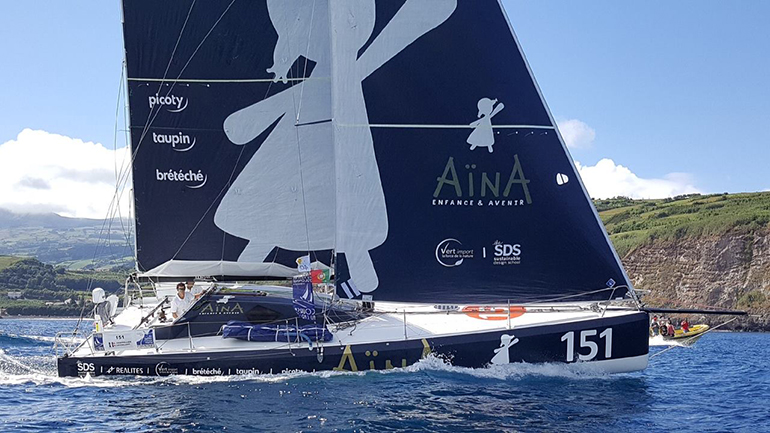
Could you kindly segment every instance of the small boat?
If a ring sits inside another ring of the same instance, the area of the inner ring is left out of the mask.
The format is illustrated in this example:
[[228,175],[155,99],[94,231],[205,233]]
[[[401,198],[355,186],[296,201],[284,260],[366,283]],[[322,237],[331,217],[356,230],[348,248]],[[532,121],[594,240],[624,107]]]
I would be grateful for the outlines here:
[[694,343],[710,329],[709,325],[703,324],[698,324],[690,327],[687,332],[680,328],[675,330],[673,336],[665,335],[660,334],[654,331],[652,326],[649,331],[650,337],[649,345],[653,346],[660,346],[676,344],[690,345]]
[[663,339],[670,341],[674,341],[685,344],[692,344],[710,329],[709,325],[703,324],[698,324],[690,327],[688,332],[681,329],[676,329],[673,336],[664,336]]

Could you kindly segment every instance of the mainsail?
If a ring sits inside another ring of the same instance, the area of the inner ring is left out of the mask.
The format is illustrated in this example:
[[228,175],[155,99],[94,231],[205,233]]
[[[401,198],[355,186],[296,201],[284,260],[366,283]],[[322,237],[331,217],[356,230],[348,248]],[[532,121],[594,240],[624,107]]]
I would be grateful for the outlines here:
[[314,259],[330,264],[334,240],[334,175],[331,118],[330,50],[327,2],[317,1],[307,9],[304,2],[252,1],[165,2],[126,0],[124,4],[124,30],[129,82],[134,169],[135,206],[137,226],[137,260],[140,271],[155,275],[291,276],[296,273],[295,259],[312,251]]
[[125,39],[129,81],[139,271],[167,275],[294,275],[296,258],[310,252],[314,261],[330,264],[333,255],[340,297],[435,303],[530,301],[570,297],[601,299],[625,295],[628,280],[565,148],[498,0],[356,0],[174,1],[124,0]]

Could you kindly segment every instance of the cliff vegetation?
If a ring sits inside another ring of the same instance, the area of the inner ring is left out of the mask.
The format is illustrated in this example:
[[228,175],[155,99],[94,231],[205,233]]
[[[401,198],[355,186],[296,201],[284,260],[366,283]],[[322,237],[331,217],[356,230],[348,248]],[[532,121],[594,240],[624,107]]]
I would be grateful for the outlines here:
[[[635,287],[648,292],[643,299],[648,305],[661,307],[746,309],[752,316],[735,322],[734,328],[770,330],[770,192],[742,194],[689,195],[659,200],[634,200],[624,197],[595,201],[597,209]],[[723,317],[707,317],[702,319],[713,323],[724,321]]]

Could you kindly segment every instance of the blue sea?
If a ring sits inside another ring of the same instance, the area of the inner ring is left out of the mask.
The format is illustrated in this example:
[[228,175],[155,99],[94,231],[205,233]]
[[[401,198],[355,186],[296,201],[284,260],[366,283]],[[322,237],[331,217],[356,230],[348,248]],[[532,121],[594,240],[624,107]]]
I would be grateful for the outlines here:
[[[244,377],[86,378],[57,378],[52,347],[55,333],[73,328],[75,320],[4,319],[0,321],[0,431],[121,431],[125,432],[208,431],[331,431],[356,432],[407,431],[496,432],[500,431],[545,432],[770,432],[770,334],[710,333],[690,348],[678,347],[654,357],[646,371],[629,374],[599,375],[564,365],[511,365],[482,369],[456,368],[431,357],[407,369],[360,373],[301,373]],[[651,353],[660,353],[663,347],[652,347]]]

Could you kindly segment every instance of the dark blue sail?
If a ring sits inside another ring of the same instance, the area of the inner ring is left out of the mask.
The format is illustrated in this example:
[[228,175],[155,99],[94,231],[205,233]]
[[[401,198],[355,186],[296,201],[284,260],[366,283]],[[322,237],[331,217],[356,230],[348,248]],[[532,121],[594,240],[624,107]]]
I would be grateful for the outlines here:
[[296,276],[296,259],[309,254],[315,265],[335,263],[338,295],[349,298],[440,303],[520,302],[578,296],[583,300],[623,296],[627,280],[544,103],[498,0],[361,0],[341,2],[325,0],[182,1],[124,0],[124,30],[129,83],[138,270],[153,275]]
[[296,273],[295,259],[312,251],[312,260],[330,264],[333,246],[334,206],[328,14],[325,0],[311,10],[284,1],[184,1],[124,0],[124,32],[129,83],[138,265],[140,271],[157,275],[291,276]]
[[[348,191],[364,188],[357,177],[339,176],[350,168],[338,166],[338,295],[348,298],[371,294],[375,300],[462,303],[485,302],[519,302],[552,299],[606,299],[625,295],[627,280],[541,96],[498,0],[457,2],[453,11],[440,10],[439,4],[452,10],[453,1],[444,1],[423,9],[413,8],[411,16],[399,16],[400,12],[378,15],[374,29],[381,29],[358,58],[364,60],[368,50],[400,43],[401,27],[432,22],[415,33],[411,44],[374,69],[362,82],[366,113],[381,189],[369,187],[368,196],[357,197],[355,205],[340,206]],[[354,244],[367,225],[380,236],[352,248],[339,240],[352,225]],[[343,145],[338,130],[359,129],[362,122],[342,119],[336,129],[338,156]],[[362,207],[372,207],[387,214],[384,224],[368,215],[356,226]]]

